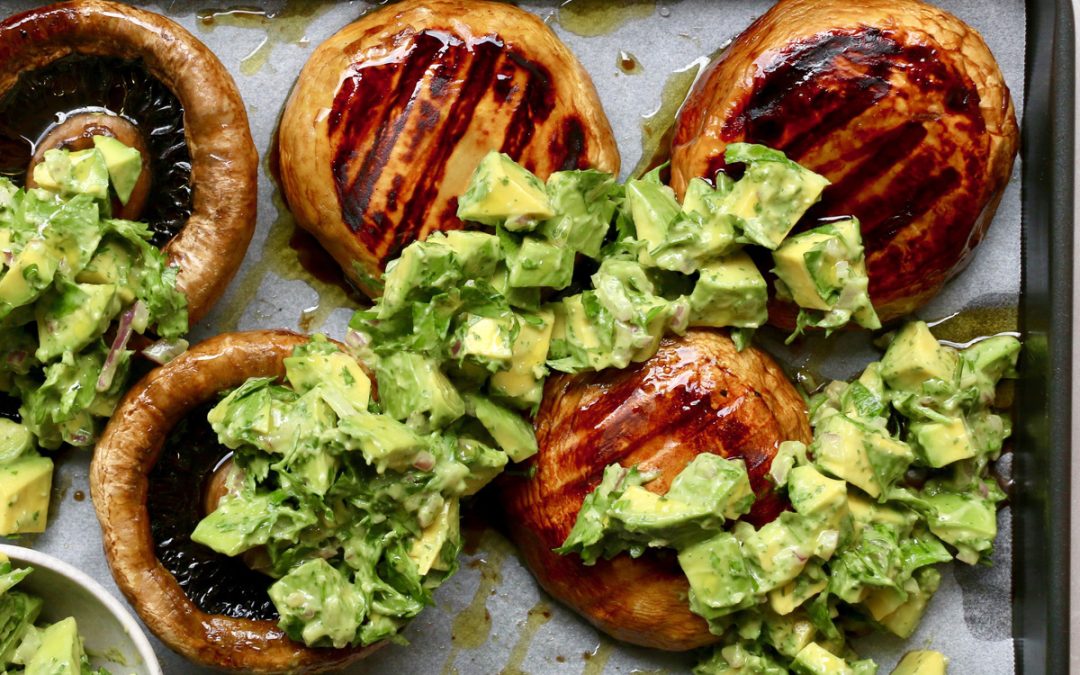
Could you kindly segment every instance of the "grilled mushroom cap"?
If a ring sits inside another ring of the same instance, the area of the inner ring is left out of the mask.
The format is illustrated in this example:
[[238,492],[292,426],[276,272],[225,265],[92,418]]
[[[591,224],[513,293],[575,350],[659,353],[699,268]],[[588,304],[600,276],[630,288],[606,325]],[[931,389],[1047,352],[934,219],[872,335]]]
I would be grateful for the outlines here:
[[149,477],[167,439],[189,412],[213,400],[219,392],[237,387],[250,377],[284,376],[283,358],[307,338],[287,331],[254,331],[226,334],[208,340],[147,375],[122,400],[99,441],[91,467],[90,488],[102,531],[105,554],[118,586],[148,626],[161,640],[188,659],[217,668],[259,673],[317,672],[341,667],[375,650],[381,642],[366,648],[340,649],[309,648],[289,639],[273,621],[208,614],[189,598],[172,574],[158,561],[147,504]]
[[786,506],[773,491],[766,475],[779,443],[787,439],[809,442],[811,435],[804,402],[770,356],[752,347],[739,352],[725,333],[693,329],[682,338],[666,338],[654,358],[628,369],[550,378],[535,424],[540,452],[531,460],[533,471],[501,478],[502,497],[511,533],[534,575],[545,589],[613,637],[639,645],[674,651],[696,648],[716,641],[703,619],[689,610],[687,581],[671,552],[652,550],[636,560],[624,554],[587,568],[576,555],[560,556],[551,550],[561,545],[572,528],[585,496],[600,483],[605,466],[615,463],[660,473],[645,488],[664,495],[675,477],[697,455],[704,452],[744,458],[757,499],[748,519],[758,525],[773,519]]
[[[202,318],[221,295],[240,263],[254,230],[257,170],[257,154],[250,135],[245,108],[231,77],[212,52],[181,26],[157,14],[104,0],[77,0],[16,14],[0,24],[0,97],[17,85],[19,77],[71,57],[115,58],[126,64],[138,63],[176,96],[183,108],[183,124],[190,161],[192,204],[190,218],[163,248],[171,263],[179,267],[178,286],[187,296],[191,324]],[[144,137],[154,130],[143,129]]]
[[538,17],[506,3],[458,0],[406,0],[367,15],[337,33],[315,50],[302,72],[282,117],[279,139],[281,176],[288,203],[300,224],[312,232],[365,294],[378,295],[378,279],[386,262],[396,257],[403,247],[431,232],[462,227],[456,216],[457,200],[483,155],[495,149],[506,153],[542,178],[559,169],[593,168],[618,173],[619,159],[613,136],[590,78],[573,55]]
[[[738,37],[694,88],[678,120],[672,151],[672,185],[680,195],[693,176],[713,177],[722,167],[726,145],[742,141],[761,143],[783,150],[789,157],[826,176],[833,183],[805,220],[808,226],[816,217],[854,215],[861,220],[873,303],[884,322],[912,312],[933,297],[948,279],[962,269],[988,228],[1010,174],[1017,146],[1018,129],[1010,96],[996,62],[980,35],[953,15],[917,0],[782,0]],[[774,323],[788,329],[794,325],[795,307],[785,303],[769,313]]]

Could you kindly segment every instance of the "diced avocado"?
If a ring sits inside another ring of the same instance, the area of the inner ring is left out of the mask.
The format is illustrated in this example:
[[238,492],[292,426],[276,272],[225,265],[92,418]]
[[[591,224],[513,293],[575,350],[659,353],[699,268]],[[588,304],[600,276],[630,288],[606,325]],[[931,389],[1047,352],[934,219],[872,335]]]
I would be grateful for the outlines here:
[[0,318],[7,315],[13,308],[28,304],[38,297],[41,292],[52,283],[60,258],[55,255],[45,241],[40,239],[33,239],[26,245],[9,266],[0,281]]
[[490,152],[479,163],[464,194],[459,198],[457,214],[459,219],[491,225],[505,225],[507,229],[514,231],[532,229],[538,221],[556,216],[546,191],[544,183],[529,171],[516,163],[506,154]]
[[417,566],[418,573],[422,576],[427,574],[432,568],[441,566],[440,554],[448,540],[456,539],[459,522],[459,505],[457,499],[448,499],[444,503],[434,521],[423,530],[420,536],[415,539],[409,551],[409,556]]
[[978,341],[962,351],[960,356],[961,366],[960,386],[963,390],[974,386],[979,395],[980,402],[987,403],[992,402],[998,381],[1003,377],[1015,375],[1015,369],[1021,344],[1014,336],[1000,335]]
[[340,428],[350,440],[354,441],[367,463],[373,465],[381,474],[387,467],[401,472],[411,466],[419,452],[427,450],[423,439],[409,427],[386,415],[381,414],[359,413],[340,421]]
[[916,650],[907,653],[892,671],[890,675],[946,675],[948,660],[942,653],[932,650]]
[[490,385],[492,392],[509,399],[519,406],[530,407],[539,404],[542,394],[543,380],[547,373],[546,362],[554,324],[554,312],[548,308],[534,314],[522,316],[519,325],[519,331],[512,347],[512,357],[508,369],[497,372],[491,376]]
[[766,612],[764,618],[764,628],[767,641],[781,654],[789,658],[794,658],[817,638],[817,630],[804,612],[795,612],[783,615]]
[[882,358],[880,368],[883,379],[893,389],[917,392],[921,390],[923,383],[932,379],[937,379],[949,384],[953,383],[956,373],[958,358],[956,352],[939,344],[923,321],[914,321],[904,325],[896,335]]
[[828,585],[828,579],[819,563],[808,563],[803,572],[794,580],[769,592],[768,597],[771,610],[779,615],[788,615],[808,600],[823,591]]
[[43,188],[68,195],[85,194],[97,200],[104,201],[108,199],[109,174],[105,158],[96,147],[73,152],[61,149],[49,150],[45,152],[44,161],[34,167],[33,176],[36,183]]
[[446,238],[435,237],[431,240],[413,242],[403,250],[400,257],[388,263],[383,279],[384,283],[383,295],[378,306],[380,319],[390,318],[409,301],[423,298],[434,289],[444,290],[460,282],[462,271],[458,256],[446,243]]
[[24,425],[6,418],[0,418],[0,467],[28,453],[36,447],[34,437],[30,430]]
[[837,512],[846,509],[847,491],[844,481],[830,479],[808,464],[791,469],[788,478],[788,495],[793,507],[798,513],[810,516]]
[[128,284],[129,278],[134,262],[130,246],[118,239],[110,238],[101,243],[98,249],[88,263],[75,277],[76,282],[82,284],[111,284],[117,286],[117,294],[122,303],[126,305],[135,301],[135,292]]
[[930,467],[940,468],[957,461],[975,456],[976,452],[967,425],[962,417],[956,417],[947,422],[912,422],[909,426],[909,438],[914,438],[921,457]]
[[809,232],[787,238],[772,255],[775,266],[773,270],[792,299],[801,307],[828,311],[831,307],[827,300],[819,294],[818,285],[810,271],[807,259],[807,254],[817,250],[835,239],[830,234],[815,232]]
[[68,617],[44,629],[41,638],[41,645],[26,667],[26,675],[80,675],[83,649],[75,618]]
[[874,473],[867,449],[867,432],[855,422],[843,415],[837,414],[822,421],[817,428],[811,450],[816,465],[826,472],[858,487],[875,499],[881,494],[881,488]]
[[509,305],[515,308],[533,311],[539,310],[540,305],[541,289],[537,287],[518,288],[511,285],[509,281],[509,270],[504,260],[498,264],[493,276],[489,279],[489,283],[500,295],[504,297]]
[[504,452],[515,462],[523,461],[537,452],[537,442],[532,426],[519,414],[496,403],[485,397],[469,393],[465,399],[468,413],[477,418]]
[[[552,356],[558,360],[560,344],[567,354],[566,358],[573,361],[573,370],[588,368],[599,370],[613,365],[613,356],[611,352],[612,330],[612,320],[599,301],[595,291],[586,291],[580,294],[564,298],[561,302],[554,305],[555,319],[552,336]],[[552,361],[551,366],[558,369],[558,361]]]
[[78,352],[103,333],[119,310],[119,301],[116,297],[116,286],[109,284],[74,284],[65,282],[56,286],[53,290],[42,296],[35,309],[39,340],[39,346],[34,356],[41,362],[51,361],[66,352]]
[[741,251],[704,265],[700,270],[700,276],[690,297],[690,325],[697,326],[757,328],[767,320],[767,290],[765,280],[748,255]]
[[350,644],[357,636],[367,603],[362,590],[348,579],[346,575],[321,558],[313,558],[295,566],[283,577],[270,586],[267,592],[281,616],[279,624],[292,639],[311,645],[321,644],[342,648]]
[[787,159],[784,153],[757,145],[737,143],[726,146],[725,160],[728,164],[745,163],[747,167],[742,178],[736,182],[725,200],[725,210],[743,220],[743,236],[749,241],[771,249],[776,249],[808,208],[816,202],[829,182],[824,177],[814,173]]
[[690,603],[692,611],[711,619],[722,617],[757,603],[754,581],[747,567],[738,542],[734,536],[727,532],[721,532],[708,539],[682,548],[678,554],[679,563],[690,584]]
[[468,437],[463,437],[458,439],[457,459],[465,464],[469,469],[469,475],[466,479],[465,487],[462,496],[469,496],[476,493],[501,473],[508,461],[506,453],[490,447],[484,443]]
[[93,142],[95,147],[103,156],[111,183],[121,203],[126,205],[139,178],[143,167],[141,154],[137,149],[127,146],[115,138],[104,136],[93,136]]
[[561,243],[572,250],[592,258],[598,258],[603,241],[608,231],[617,206],[612,194],[619,187],[612,175],[593,170],[555,172],[549,176],[546,186],[551,203],[557,215],[542,224],[541,231],[548,240]]
[[626,182],[626,199],[636,232],[636,238],[644,243],[639,255],[639,260],[643,265],[654,266],[655,262],[650,252],[659,247],[665,242],[670,225],[680,213],[681,209],[670,187],[645,179],[632,179]]
[[461,348],[457,356],[472,357],[482,364],[494,367],[502,367],[509,364],[513,355],[514,332],[518,323],[515,317],[509,314],[496,318],[465,314],[459,331]]
[[428,416],[433,427],[440,428],[465,414],[465,404],[457,390],[439,367],[435,360],[415,353],[401,351],[380,359],[376,368],[377,381],[380,401],[386,413],[399,420],[405,420],[415,415],[424,414]]
[[[909,596],[907,592],[899,588],[887,587],[875,587],[867,591],[861,602],[869,611],[871,616],[878,621],[892,613],[902,606],[907,600]],[[909,579],[908,584],[913,583]]]
[[342,352],[323,353],[315,352],[297,356],[289,356],[283,360],[286,371],[286,377],[296,392],[303,394],[313,389],[318,385],[330,382],[339,387],[348,395],[350,403],[359,409],[366,409],[370,398],[371,384],[369,377],[352,357]]
[[859,492],[849,491],[847,495],[848,505],[848,511],[852,517],[856,536],[863,525],[875,523],[883,523],[894,527],[901,532],[909,532],[917,519],[916,513],[907,510],[901,511],[868,499]]
[[897,636],[906,639],[912,635],[917,627],[925,611],[929,601],[940,585],[940,573],[931,566],[918,570],[914,578],[918,585],[918,591],[909,594],[908,600],[890,614],[878,620],[884,627]]
[[815,642],[811,642],[797,654],[791,664],[792,671],[801,675],[854,675],[850,666],[841,658],[833,654]]
[[51,459],[33,454],[24,454],[10,463],[0,467],[0,536],[44,532],[50,500],[53,463]]
[[751,570],[759,592],[764,593],[783,586],[792,581],[801,573],[815,548],[819,548],[818,536],[821,530],[819,519],[785,511],[777,518],[755,531],[750,525],[736,524],[735,535],[740,539],[745,556],[752,565]]
[[977,553],[989,549],[997,533],[997,513],[995,503],[968,493],[940,492],[932,495],[924,495],[923,500],[934,510],[927,519],[930,530],[944,541],[960,549],[958,558],[973,565],[977,560]]
[[513,287],[536,287],[545,286],[559,291],[569,285],[572,279],[574,263],[574,250],[562,244],[526,234],[519,242],[515,235],[503,232],[501,238],[502,244],[506,254],[506,263],[509,269],[509,284]]
[[732,520],[748,513],[755,500],[744,461],[740,459],[728,459],[718,454],[700,453],[674,478],[665,499],[680,501],[721,517]]
[[[445,244],[454,252],[462,271],[463,278],[481,279],[491,277],[495,272],[496,267],[502,258],[502,252],[498,237],[493,234],[482,232],[456,230],[445,233]],[[433,233],[429,239],[434,236],[441,233]]]

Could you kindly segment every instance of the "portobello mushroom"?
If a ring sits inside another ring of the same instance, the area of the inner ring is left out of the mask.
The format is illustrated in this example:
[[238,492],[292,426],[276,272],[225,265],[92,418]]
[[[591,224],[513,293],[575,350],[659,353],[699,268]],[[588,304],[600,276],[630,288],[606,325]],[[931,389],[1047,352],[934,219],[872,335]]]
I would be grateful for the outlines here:
[[89,145],[93,134],[112,136],[144,153],[143,172],[128,205],[115,204],[117,216],[148,221],[172,264],[179,267],[178,286],[187,295],[190,323],[196,324],[217,301],[240,264],[254,230],[256,211],[257,154],[251,138],[245,108],[231,76],[212,52],[181,26],[155,13],[104,0],[74,0],[17,14],[0,23],[0,174],[33,186],[32,169],[47,149],[60,147],[76,150]]
[[[310,648],[289,639],[274,621],[276,617],[258,572],[190,542],[190,534],[201,517],[209,492],[217,489],[213,474],[227,454],[205,421],[206,405],[214,403],[219,393],[238,386],[251,377],[283,377],[283,359],[307,338],[287,331],[253,331],[220,335],[202,343],[144,377],[122,400],[98,443],[90,473],[91,493],[102,531],[105,554],[117,584],[149,628],[167,645],[192,661],[216,668],[258,673],[315,672],[339,668],[366,655],[382,644],[346,649]],[[186,499],[177,498],[177,492],[187,492]]]
[[617,174],[620,161],[612,132],[589,76],[568,49],[539,18],[510,4],[473,0],[408,0],[375,11],[341,30],[316,49],[302,71],[282,116],[279,137],[281,178],[287,201],[299,224],[313,233],[360,289],[373,297],[380,292],[379,278],[386,262],[396,257],[407,244],[434,231],[463,227],[456,215],[457,203],[480,159],[491,150],[501,150],[543,179],[561,169],[594,168]]
[[[914,311],[935,295],[945,282],[964,267],[989,226],[1011,172],[1019,135],[1011,97],[994,57],[978,33],[951,14],[917,0],[870,0],[854,3],[837,0],[782,0],[738,37],[697,83],[678,117],[672,148],[672,185],[681,196],[691,177],[713,178],[724,166],[725,147],[738,141],[761,143],[782,150],[791,158],[833,182],[803,221],[804,229],[820,218],[855,215],[860,219],[870,281],[870,296],[883,323]],[[770,309],[770,321],[784,329],[794,327],[797,307],[775,301]]]
[[655,356],[628,369],[550,377],[535,423],[539,452],[525,469],[501,478],[501,499],[506,509],[509,531],[541,586],[604,632],[629,643],[672,651],[688,650],[717,642],[703,618],[691,612],[687,600],[689,585],[673,554],[653,548],[636,560],[625,553],[586,567],[576,555],[563,556],[554,552],[570,533],[586,495],[600,483],[605,466],[616,463],[659,475],[643,487],[665,495],[673,479],[701,452],[744,459],[757,500],[746,519],[758,526],[775,518],[787,505],[773,491],[767,475],[780,441],[795,440],[810,443],[811,434],[804,401],[774,361],[765,353],[751,346],[740,352],[726,333],[693,329],[681,338],[665,338]]

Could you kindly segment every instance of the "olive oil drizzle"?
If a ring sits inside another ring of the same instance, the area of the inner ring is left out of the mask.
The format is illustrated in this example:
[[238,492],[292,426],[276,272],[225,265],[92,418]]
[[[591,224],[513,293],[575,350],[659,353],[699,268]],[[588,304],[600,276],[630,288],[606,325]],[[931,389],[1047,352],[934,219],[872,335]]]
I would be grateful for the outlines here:
[[614,644],[605,637],[601,637],[600,642],[592,652],[586,652],[582,655],[586,663],[582,673],[585,675],[599,675],[604,672],[608,661],[614,650]]
[[500,671],[500,675],[525,675],[526,671],[521,668],[528,654],[529,649],[539,629],[552,618],[552,611],[550,607],[544,600],[540,600],[533,607],[528,610],[525,621],[520,631],[518,639],[512,649],[506,666]]
[[487,605],[488,600],[496,591],[502,580],[502,567],[512,552],[512,546],[506,539],[493,530],[485,529],[480,536],[478,544],[478,554],[468,565],[478,570],[480,574],[479,584],[470,603],[453,618],[451,637],[453,646],[445,661],[441,672],[446,675],[457,672],[454,664],[458,655],[462,649],[476,649],[482,647],[487,641],[491,633],[492,621]]
[[656,0],[626,0],[620,3],[615,3],[608,0],[564,0],[557,9],[555,18],[561,27],[574,34],[586,37],[592,37],[609,34],[631,21],[649,18],[656,12]]
[[630,175],[638,177],[669,160],[671,143],[678,114],[697,80],[712,60],[710,56],[701,56],[682,68],[672,72],[664,84],[659,104],[653,111],[643,116],[640,121],[641,137],[641,157]]
[[283,44],[308,45],[307,30],[313,21],[333,5],[321,0],[287,0],[281,10],[275,11],[253,6],[238,6],[220,9],[216,8],[204,8],[197,13],[197,25],[203,30],[208,32],[221,25],[245,29],[265,30],[265,36],[256,48],[240,61],[240,72],[246,76],[254,76],[267,64],[275,46]]

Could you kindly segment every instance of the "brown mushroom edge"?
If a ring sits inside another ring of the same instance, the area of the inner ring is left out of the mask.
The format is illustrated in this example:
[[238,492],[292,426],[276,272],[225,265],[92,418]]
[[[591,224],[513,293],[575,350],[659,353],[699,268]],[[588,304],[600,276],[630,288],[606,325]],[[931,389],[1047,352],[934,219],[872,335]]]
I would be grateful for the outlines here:
[[163,248],[171,264],[179,267],[178,286],[188,297],[189,320],[192,325],[204,317],[223,292],[243,258],[255,228],[258,157],[250,133],[245,106],[228,71],[207,47],[178,24],[158,14],[103,0],[77,0],[17,14],[0,23],[0,97],[17,84],[20,75],[74,55],[111,58],[139,63],[178,98],[183,108],[184,131],[191,164],[192,211],[185,224]]
[[148,500],[150,476],[171,435],[191,413],[214,401],[220,392],[237,387],[250,377],[283,377],[283,359],[308,338],[288,331],[252,331],[226,334],[208,340],[147,375],[127,393],[110,420],[96,448],[90,474],[90,489],[102,531],[104,552],[118,586],[152,632],[167,645],[190,660],[217,668],[255,673],[318,672],[340,668],[371,653],[384,643],[362,648],[340,649],[309,648],[289,639],[272,620],[241,618],[206,613],[192,600],[157,557]]
[[499,478],[500,495],[511,535],[540,585],[599,629],[626,643],[671,651],[684,651],[715,643],[720,637],[711,633],[705,620],[689,610],[689,585],[671,550],[651,550],[634,560],[627,553],[586,567],[576,555],[561,556],[551,549],[561,545],[572,528],[585,496],[599,484],[606,466],[615,463],[660,473],[643,487],[663,495],[675,477],[698,453],[709,452],[744,459],[757,500],[745,520],[759,526],[774,519],[787,505],[772,489],[767,474],[779,442],[787,440],[811,441],[811,433],[804,401],[769,354],[752,347],[739,352],[724,332],[692,329],[683,338],[666,338],[654,358],[626,369],[549,378],[535,423],[539,452],[525,469]]

